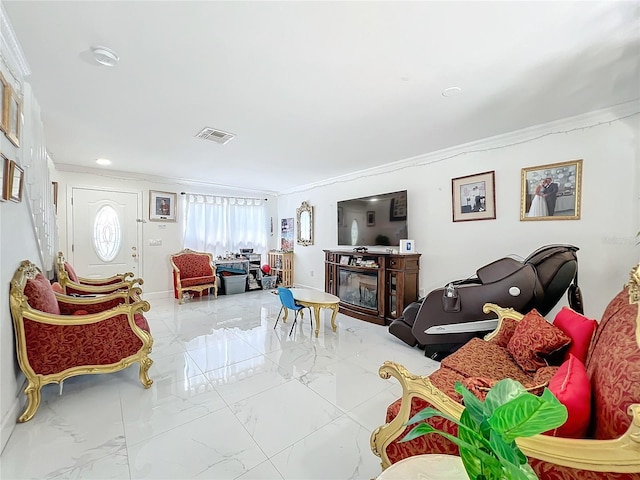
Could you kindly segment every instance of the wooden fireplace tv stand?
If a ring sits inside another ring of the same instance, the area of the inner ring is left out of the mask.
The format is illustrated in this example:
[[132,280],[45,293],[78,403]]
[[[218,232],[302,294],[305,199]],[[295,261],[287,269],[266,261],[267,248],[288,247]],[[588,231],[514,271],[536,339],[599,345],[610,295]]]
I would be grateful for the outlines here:
[[394,254],[378,252],[356,252],[352,250],[325,250],[325,291],[340,298],[339,312],[349,316],[380,325],[387,325],[400,316],[406,306],[418,299],[419,293],[419,259],[421,254]]

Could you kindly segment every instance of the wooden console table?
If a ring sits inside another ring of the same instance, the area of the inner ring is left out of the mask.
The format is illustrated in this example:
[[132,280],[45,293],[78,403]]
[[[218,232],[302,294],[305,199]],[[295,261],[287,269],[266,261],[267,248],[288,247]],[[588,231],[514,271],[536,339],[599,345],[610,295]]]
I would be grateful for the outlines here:
[[340,298],[339,309],[340,313],[373,323],[385,325],[402,315],[404,308],[412,302],[418,300],[419,290],[419,264],[420,254],[394,254],[377,252],[359,253],[349,250],[325,250],[325,291]]

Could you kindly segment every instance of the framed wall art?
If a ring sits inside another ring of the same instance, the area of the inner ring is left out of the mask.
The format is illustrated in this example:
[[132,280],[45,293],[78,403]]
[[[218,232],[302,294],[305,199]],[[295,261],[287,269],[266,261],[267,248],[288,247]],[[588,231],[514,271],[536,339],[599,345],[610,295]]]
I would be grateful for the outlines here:
[[367,211],[366,214],[367,222],[367,226],[375,226],[375,211]]
[[496,219],[495,191],[495,170],[452,179],[452,202],[453,222]]
[[2,197],[5,200],[9,200],[15,202],[21,202],[22,198],[24,181],[24,170],[14,161],[3,156],[4,170],[3,192]]
[[18,148],[20,145],[21,124],[22,110],[22,103],[17,91],[8,86],[4,89],[9,90],[7,110],[6,134],[7,138]]
[[582,159],[524,168],[521,173],[521,197],[520,220],[524,221],[533,220],[580,220],[581,192]]
[[176,222],[177,200],[177,194],[169,192],[155,191],[150,190],[149,209],[150,207],[149,217],[150,221],[169,222]]
[[8,128],[8,100],[10,93],[10,88],[8,83],[0,71],[0,131],[6,133]]
[[405,221],[407,216],[407,198],[405,192],[392,198],[390,204],[390,221]]

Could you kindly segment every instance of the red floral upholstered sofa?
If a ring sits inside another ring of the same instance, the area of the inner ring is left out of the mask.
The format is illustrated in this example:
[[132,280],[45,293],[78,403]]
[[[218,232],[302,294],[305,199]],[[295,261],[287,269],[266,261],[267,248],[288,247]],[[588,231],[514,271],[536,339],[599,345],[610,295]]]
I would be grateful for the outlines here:
[[90,295],[111,293],[120,290],[126,290],[144,284],[142,278],[134,278],[134,274],[131,272],[120,274],[105,278],[91,278],[79,277],[72,266],[66,260],[62,252],[58,252],[56,266],[58,281],[64,293],[69,295],[73,294]]
[[171,255],[170,259],[173,270],[174,294],[181,304],[183,301],[183,292],[188,291],[196,291],[200,293],[200,296],[207,295],[210,288],[214,288],[214,297],[217,298],[216,270],[212,254],[204,252],[199,252],[189,249],[185,249],[180,252]]
[[[382,468],[410,456],[425,453],[458,454],[457,446],[438,434],[429,434],[405,443],[399,442],[412,427],[404,426],[410,417],[427,406],[432,406],[458,419],[464,409],[453,387],[457,380],[481,394],[482,384],[505,377],[512,377],[531,387],[547,386],[568,407],[569,419],[559,430],[516,441],[542,480],[570,479],[581,480],[601,479],[622,480],[640,480],[640,312],[640,265],[631,272],[631,280],[607,307],[592,339],[587,318],[581,323],[562,323],[562,316],[581,317],[568,309],[563,309],[554,322],[562,326],[548,325],[571,338],[570,344],[554,354],[560,355],[568,350],[567,357],[559,359],[560,367],[531,367],[532,371],[526,371],[519,365],[533,358],[515,360],[509,349],[519,355],[525,348],[512,340],[522,334],[521,327],[528,316],[489,304],[485,305],[486,312],[493,311],[499,315],[498,328],[483,340],[474,339],[442,362],[439,369],[427,377],[413,375],[400,365],[388,361],[379,369],[382,378],[394,377],[401,383],[403,396],[387,408],[386,423],[372,432],[371,449],[381,460]],[[457,426],[440,416],[428,420],[436,428],[457,435]],[[535,331],[529,331],[534,344],[544,336]],[[582,325],[572,329],[568,325]]]
[[148,357],[153,341],[147,321],[142,314],[151,308],[147,301],[130,302],[133,294],[125,290],[92,297],[73,297],[53,292],[52,286],[35,265],[25,259],[16,271],[10,284],[10,306],[13,319],[18,363],[27,380],[25,391],[27,398],[27,407],[17,421],[26,422],[32,418],[40,405],[42,386],[51,383],[60,383],[70,376],[93,373],[108,373],[121,370],[136,362],[140,364],[139,378],[145,388],[151,387],[152,381],[147,374],[153,361]]

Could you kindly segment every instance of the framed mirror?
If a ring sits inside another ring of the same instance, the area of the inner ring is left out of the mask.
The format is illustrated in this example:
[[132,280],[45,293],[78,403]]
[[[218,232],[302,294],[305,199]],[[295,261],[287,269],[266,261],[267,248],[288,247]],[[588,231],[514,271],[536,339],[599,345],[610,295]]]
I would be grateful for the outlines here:
[[313,207],[309,205],[305,200],[296,211],[297,213],[297,243],[304,246],[313,245]]

